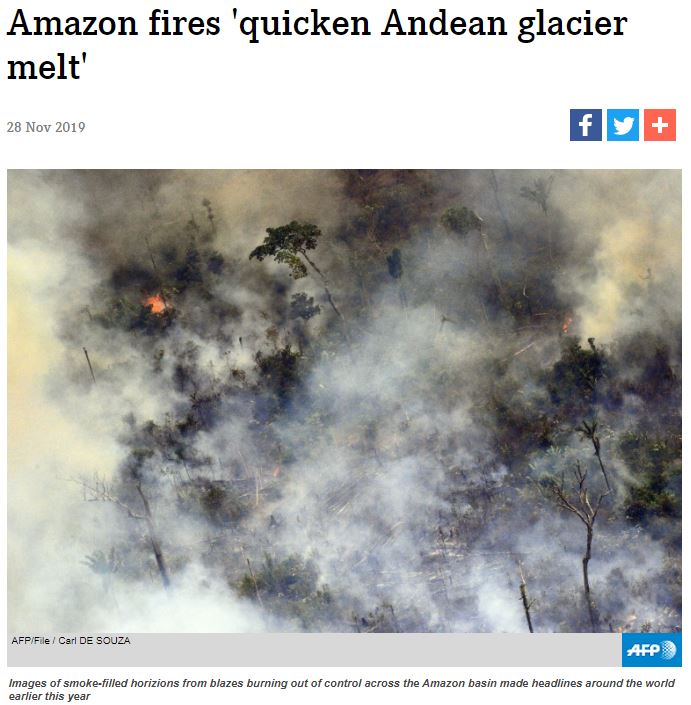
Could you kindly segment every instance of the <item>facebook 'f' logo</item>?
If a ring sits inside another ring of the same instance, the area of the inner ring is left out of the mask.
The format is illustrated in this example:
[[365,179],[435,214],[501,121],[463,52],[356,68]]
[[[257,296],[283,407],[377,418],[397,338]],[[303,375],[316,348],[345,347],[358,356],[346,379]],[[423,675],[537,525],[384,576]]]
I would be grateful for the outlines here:
[[571,109],[570,114],[570,141],[602,141],[602,109]]

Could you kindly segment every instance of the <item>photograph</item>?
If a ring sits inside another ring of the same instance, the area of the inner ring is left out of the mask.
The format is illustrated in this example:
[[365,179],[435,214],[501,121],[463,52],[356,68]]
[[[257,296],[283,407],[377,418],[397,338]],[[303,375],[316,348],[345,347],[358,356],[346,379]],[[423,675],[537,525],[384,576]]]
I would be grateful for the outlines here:
[[681,169],[428,170],[424,169],[262,170],[102,170],[10,169],[7,173],[8,404],[7,537],[9,633],[666,633],[682,631],[681,403],[682,305]]

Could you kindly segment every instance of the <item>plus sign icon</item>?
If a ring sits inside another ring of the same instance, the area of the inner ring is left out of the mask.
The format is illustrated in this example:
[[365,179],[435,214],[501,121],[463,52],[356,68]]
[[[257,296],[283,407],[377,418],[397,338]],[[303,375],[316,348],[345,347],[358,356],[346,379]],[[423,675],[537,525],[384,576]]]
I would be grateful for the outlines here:
[[644,141],[676,141],[676,109],[644,109]]

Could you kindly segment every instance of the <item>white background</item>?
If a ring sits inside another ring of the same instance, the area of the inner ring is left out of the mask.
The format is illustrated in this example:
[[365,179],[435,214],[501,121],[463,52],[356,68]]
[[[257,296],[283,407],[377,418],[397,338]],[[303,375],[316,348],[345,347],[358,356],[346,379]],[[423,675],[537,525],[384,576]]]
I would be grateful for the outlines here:
[[[13,3],[2,0],[0,142],[3,229],[6,225],[6,169],[41,168],[503,168],[684,169],[688,164],[688,5],[677,1],[513,2],[498,0],[444,3],[440,0],[409,2],[332,2],[173,1],[164,3],[128,0],[89,2],[74,0]],[[569,142],[569,108],[677,108],[677,142]],[[368,15],[372,37],[262,37],[259,44],[250,44],[239,32],[230,12],[234,4],[242,15],[306,14],[314,6],[327,15]],[[18,6],[28,15],[135,15],[140,33],[138,37],[26,37],[5,35]],[[379,35],[392,6],[402,15],[432,15],[445,6],[450,16],[501,15],[507,19],[507,37],[383,37]],[[538,37],[530,45],[517,42],[518,18],[534,14],[538,5],[549,15],[621,15],[628,16],[624,37]],[[7,81],[7,59],[50,60],[58,52],[88,56],[79,80]],[[147,17],[155,7],[168,9],[170,15],[220,16],[221,32],[218,36],[148,37]],[[6,133],[7,122],[86,122],[86,131],[77,135]],[[649,703],[651,697],[681,702],[688,668],[654,674],[676,677],[677,687],[673,691],[602,693],[597,696]],[[352,691],[273,691],[264,695],[274,699],[351,701]],[[582,699],[583,692],[511,693],[520,702]],[[601,678],[633,677],[634,670],[590,669],[590,675],[575,669],[571,676]],[[435,694],[439,700],[487,700],[491,693],[454,692]],[[129,670],[109,676],[180,677],[179,672]],[[66,677],[64,669],[32,673],[16,668],[13,678]],[[387,696],[415,703],[422,693],[413,690]],[[371,677],[403,677],[410,672],[379,669]],[[388,699],[383,691],[357,692],[358,699]],[[209,700],[254,698],[217,691]],[[97,702],[118,702],[118,691],[98,694]],[[566,669],[551,669],[537,677],[567,677]],[[215,669],[195,677],[232,677]],[[312,669],[309,678],[327,674],[322,670]],[[179,691],[179,702],[188,701],[189,693]],[[71,677],[96,675],[82,670]],[[284,677],[309,677],[295,671]],[[688,201],[689,189],[685,178],[684,199]],[[172,699],[162,690],[159,701]],[[499,675],[490,667],[485,677]],[[233,671],[234,678],[250,671]]]

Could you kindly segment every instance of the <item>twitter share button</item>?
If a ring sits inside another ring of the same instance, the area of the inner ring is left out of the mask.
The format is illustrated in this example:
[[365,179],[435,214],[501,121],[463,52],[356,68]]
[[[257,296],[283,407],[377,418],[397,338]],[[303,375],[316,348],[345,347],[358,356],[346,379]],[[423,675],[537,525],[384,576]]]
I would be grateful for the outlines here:
[[639,111],[636,109],[607,109],[607,141],[639,141]]

